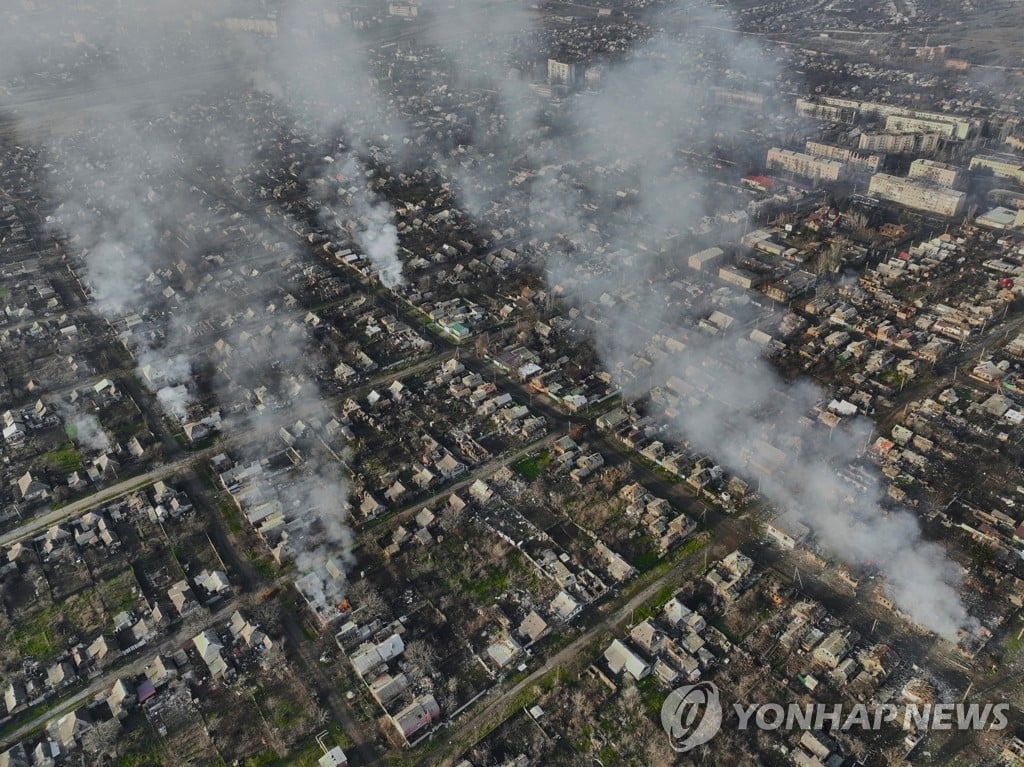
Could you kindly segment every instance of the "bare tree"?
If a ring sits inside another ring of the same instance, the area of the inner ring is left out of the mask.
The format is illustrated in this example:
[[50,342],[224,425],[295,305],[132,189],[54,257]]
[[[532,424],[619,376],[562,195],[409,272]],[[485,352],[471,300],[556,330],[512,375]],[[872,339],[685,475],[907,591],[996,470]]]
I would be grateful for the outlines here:
[[673,764],[677,756],[676,752],[670,747],[669,737],[658,737],[656,733],[654,736],[649,738],[646,747],[646,764],[653,765],[663,765],[665,766]]
[[369,580],[364,578],[352,584],[349,590],[349,598],[354,608],[363,611],[363,621],[370,617],[382,617],[386,611],[386,604],[375,586]]
[[422,676],[429,677],[435,668],[438,659],[438,655],[436,649],[422,640],[413,640],[406,645],[404,653],[404,657],[407,663],[417,672]]
[[905,749],[900,743],[886,748],[880,752],[885,764],[891,767],[895,767],[906,763],[906,756]]
[[622,470],[616,467],[608,467],[600,474],[599,482],[601,489],[606,493],[611,493],[617,487],[625,481],[625,475]]
[[317,727],[322,727],[326,725],[330,718],[330,715],[326,708],[317,706],[315,710],[312,718]]
[[116,756],[116,744],[120,736],[122,729],[119,719],[113,718],[99,723],[84,732],[82,738],[82,746],[84,751],[95,756],[103,755]]

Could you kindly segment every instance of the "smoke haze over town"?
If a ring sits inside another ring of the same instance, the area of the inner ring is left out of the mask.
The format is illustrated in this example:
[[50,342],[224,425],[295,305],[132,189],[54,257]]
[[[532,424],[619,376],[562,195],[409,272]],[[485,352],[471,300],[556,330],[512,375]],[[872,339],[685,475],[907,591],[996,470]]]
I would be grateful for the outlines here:
[[[906,2],[865,7],[632,0],[602,8],[565,3],[289,0],[104,0],[66,5],[40,0],[0,11],[0,328],[5,512],[0,533],[12,653],[0,663],[10,716],[0,746],[105,764],[138,750],[135,716],[146,712],[165,756],[195,747],[196,760],[258,758],[244,721],[274,722],[264,753],[326,764],[373,764],[402,749],[419,764],[494,764],[677,763],[653,712],[678,685],[708,680],[737,696],[795,679],[806,696],[927,702],[970,694],[977,669],[992,668],[985,695],[1012,688],[1023,579],[1020,538],[1024,251],[1024,127],[1013,8]],[[786,746],[794,760],[914,751],[922,737],[883,734]],[[732,732],[718,748],[760,758],[757,735]],[[599,706],[638,723],[615,748]],[[102,711],[70,695],[111,689],[131,690]],[[219,688],[262,690],[233,714]],[[573,710],[590,711],[596,735],[584,737]],[[551,670],[572,670],[576,682],[545,681]],[[43,699],[61,704],[52,716],[34,708]],[[149,674],[165,656],[176,668]]]

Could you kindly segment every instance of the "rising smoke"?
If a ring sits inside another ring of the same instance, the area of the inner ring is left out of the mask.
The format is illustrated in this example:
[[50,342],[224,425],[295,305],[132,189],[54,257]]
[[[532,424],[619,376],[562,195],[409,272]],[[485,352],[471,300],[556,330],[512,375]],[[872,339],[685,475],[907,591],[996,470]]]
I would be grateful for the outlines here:
[[[241,454],[251,442],[278,440],[278,428],[291,422],[327,423],[333,412],[314,381],[322,361],[306,326],[282,307],[281,272],[300,263],[304,255],[293,233],[268,220],[231,187],[234,181],[260,179],[257,155],[266,144],[281,139],[253,115],[274,105],[248,89],[250,73],[273,61],[272,52],[255,53],[240,37],[222,34],[221,18],[252,13],[252,4],[241,0],[101,1],[83,7],[58,4],[27,14],[0,11],[0,76],[22,87],[17,100],[0,105],[34,141],[43,141],[50,173],[48,226],[61,238],[92,299],[93,308],[113,326],[136,362],[136,374],[171,420],[181,423],[201,417],[197,369],[212,370],[216,398],[232,412],[222,421]],[[289,519],[286,554],[295,560],[312,594],[332,603],[341,597],[351,535],[347,527],[348,485],[341,466],[312,452],[295,474],[298,481],[274,483],[273,492]],[[351,215],[362,220],[368,255],[379,260],[388,285],[400,280],[400,269],[386,260],[397,251],[397,236],[384,202],[364,193]],[[94,418],[73,419],[78,441],[98,449],[109,444]],[[61,82],[34,82],[32,71],[64,72],[76,83],[70,105],[62,108],[69,92]],[[161,86],[135,82],[141,76],[158,79]]]
[[[320,211],[320,224],[330,230],[346,232],[352,238],[376,271],[382,284],[390,290],[405,285],[401,261],[398,254],[399,244],[398,230],[393,221],[393,213],[389,204],[365,183],[369,173],[356,157],[349,156],[337,171],[335,158],[328,156],[328,173],[311,185],[311,190],[323,205]],[[339,196],[343,196],[346,203],[344,213],[337,213],[332,206],[337,204]],[[330,189],[336,190],[336,194],[329,194]]]
[[[679,160],[682,154],[709,156],[718,145],[740,139],[757,125],[734,111],[709,111],[709,94],[716,85],[769,92],[777,66],[754,44],[734,33],[727,15],[696,2],[684,2],[664,14],[652,38],[635,48],[625,60],[605,68],[601,86],[561,103],[556,115],[544,113],[507,70],[512,48],[486,35],[496,22],[492,5],[482,26],[464,37],[452,55],[499,96],[497,114],[523,134],[553,120],[557,137],[541,144],[516,142],[490,164],[453,169],[473,210],[487,218],[511,209],[530,222],[533,235],[546,259],[549,279],[589,320],[598,351],[630,397],[649,393],[671,435],[740,475],[756,478],[765,496],[789,519],[807,524],[825,548],[851,564],[878,568],[895,603],[915,621],[949,638],[973,624],[957,594],[962,574],[939,545],[923,540],[918,520],[908,511],[883,508],[883,486],[876,470],[859,474],[860,487],[841,476],[863,456],[873,424],[861,418],[832,431],[815,426],[809,416],[825,394],[811,383],[785,383],[738,328],[711,339],[698,331],[699,311],[683,299],[681,287],[665,279],[698,244],[683,245],[706,216],[715,216],[711,187]],[[756,308],[742,298],[728,305],[739,329],[757,321]],[[626,187],[636,188],[627,213],[616,211],[615,196]],[[513,189],[508,182],[522,166],[541,170]],[[505,128],[472,138],[475,143],[509,139]],[[472,1],[460,7],[451,23],[474,19]],[[518,8],[507,15],[509,28],[521,29]],[[598,215],[588,215],[584,205],[597,206]],[[516,157],[516,164],[500,162],[502,157]]]
[[70,427],[75,442],[91,450],[106,452],[111,446],[109,438],[95,415],[75,412],[65,416],[66,421]]
[[[863,454],[872,426],[864,419],[827,432],[806,418],[824,393],[809,383],[786,383],[738,331],[758,318],[750,301],[730,300],[736,329],[711,339],[696,330],[704,308],[687,303],[665,275],[674,273],[704,216],[715,216],[714,187],[683,162],[683,156],[707,156],[723,143],[741,143],[756,123],[730,111],[706,111],[712,87],[724,85],[771,94],[776,65],[758,46],[734,33],[725,13],[689,0],[656,12],[653,36],[604,62],[601,84],[548,110],[516,70],[532,25],[524,5],[473,2],[437,7],[433,43],[452,61],[450,91],[470,98],[483,91],[493,106],[488,119],[469,127],[475,156],[449,163],[450,146],[433,146],[431,137],[416,136],[417,147],[458,185],[464,204],[485,222],[527,221],[522,245],[544,259],[549,281],[588,318],[598,352],[629,396],[648,393],[673,436],[741,475],[757,477],[763,492],[785,515],[809,524],[821,543],[844,561],[879,568],[896,603],[918,622],[948,637],[971,622],[957,594],[961,575],[937,544],[926,542],[912,513],[882,508],[882,481],[872,472],[857,489],[840,475]],[[249,162],[246,150],[265,140],[252,125],[233,124],[211,146],[209,126],[199,121],[169,138],[140,118],[140,102],[156,116],[182,108],[120,84],[127,73],[169,69],[183,79],[205,70],[195,88],[214,101],[240,87],[234,65],[201,66],[190,54],[211,13],[209,5],[196,2],[140,3],[130,19],[131,36],[111,38],[126,10],[111,0],[81,20],[83,44],[70,48],[101,84],[104,110],[70,153],[64,140],[51,148],[61,158],[52,193],[61,206],[56,222],[82,252],[98,310],[114,322],[134,306],[152,315],[219,317],[236,308],[237,297],[202,289],[182,298],[167,281],[175,269],[200,287],[211,274],[222,277],[208,258],[209,242],[179,247],[167,236],[167,220],[189,220],[198,234],[222,228],[225,222],[196,205],[187,177],[192,167],[211,161],[240,168]],[[370,79],[375,75],[366,46],[330,2],[294,0],[280,8],[277,37],[265,52],[247,47],[230,55],[264,93],[284,99],[310,138],[334,139],[342,131],[356,154],[372,153],[380,143],[407,144],[411,139]],[[397,234],[386,202],[365,185],[366,167],[353,155],[340,160],[352,202],[349,210],[333,210],[336,200],[319,199],[340,227],[345,224],[389,288],[402,283]],[[299,560],[303,568],[319,574],[350,536],[338,512],[347,494],[343,481],[311,475],[294,502],[313,510],[300,527]],[[26,40],[57,39],[51,57],[69,56],[48,13],[45,29],[35,30],[31,17],[0,32],[4,72],[19,75]],[[163,322],[164,335],[134,336],[130,344],[138,360],[192,356],[192,336],[179,322]],[[228,387],[252,387],[286,353],[280,343],[254,355],[224,356]],[[191,371],[159,384],[160,401],[173,414],[188,413]],[[247,284],[249,306],[266,306],[275,294],[272,269]],[[326,410],[307,371],[295,391],[302,406]],[[229,346],[251,348],[252,337],[234,331]],[[235,211],[253,233],[264,228],[249,212]],[[308,364],[301,351],[284,363],[302,372]],[[190,35],[168,37],[169,17]],[[225,2],[215,4],[219,14],[234,10]],[[322,587],[333,598],[337,589],[325,580]],[[525,52],[534,61],[545,58],[541,51]],[[161,16],[146,16],[158,4]]]

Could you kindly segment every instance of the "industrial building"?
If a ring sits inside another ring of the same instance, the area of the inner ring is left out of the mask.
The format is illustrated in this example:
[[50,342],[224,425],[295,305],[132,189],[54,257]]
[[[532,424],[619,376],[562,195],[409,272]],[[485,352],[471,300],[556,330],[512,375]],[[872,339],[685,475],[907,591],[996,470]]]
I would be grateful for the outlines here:
[[713,247],[701,251],[690,256],[688,260],[688,264],[691,269],[703,272],[721,264],[725,257],[725,253],[721,248]]
[[755,288],[760,284],[761,280],[759,276],[748,270],[739,267],[731,266],[721,266],[718,273],[719,279],[725,282],[736,285],[741,288],[748,290]]
[[785,277],[765,287],[764,292],[770,298],[781,303],[785,303],[813,289],[817,282],[816,275],[803,270],[796,270]]
[[993,229],[1024,228],[1024,209],[1012,209],[999,206],[979,216],[975,219],[975,224]]

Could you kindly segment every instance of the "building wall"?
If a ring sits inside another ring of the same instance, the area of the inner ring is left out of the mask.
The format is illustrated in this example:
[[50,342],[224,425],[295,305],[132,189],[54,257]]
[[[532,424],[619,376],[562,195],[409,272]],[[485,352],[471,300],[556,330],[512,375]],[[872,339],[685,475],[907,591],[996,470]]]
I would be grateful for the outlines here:
[[803,177],[818,180],[836,181],[845,175],[843,164],[834,160],[816,157],[808,154],[777,148],[771,148],[767,155],[767,167],[773,169],[782,169]]
[[688,263],[689,267],[698,271],[704,271],[712,268],[720,264],[724,259],[725,255],[724,251],[719,248],[710,248],[689,256]]
[[858,148],[863,151],[880,152],[897,154],[933,152],[937,150],[941,136],[936,133],[862,133],[859,139]]
[[912,162],[908,174],[908,178],[919,179],[952,188],[957,186],[961,180],[961,171],[958,167],[925,159],[917,159]]
[[418,7],[411,4],[393,3],[389,5],[389,15],[401,17],[418,17]]
[[855,108],[846,107],[823,103],[808,99],[798,99],[796,103],[797,114],[828,122],[841,122],[851,124],[856,120],[857,113]]
[[889,115],[885,122],[885,131],[890,132],[935,133],[943,136],[952,137],[956,135],[956,127],[954,123],[925,118],[900,115]]
[[277,37],[277,21],[270,19],[244,18],[235,17],[229,17],[224,19],[224,23],[225,28],[233,32],[246,32],[259,34],[271,37]]
[[714,85],[710,90],[710,96],[711,102],[718,105],[754,109],[760,109],[764,107],[765,99],[764,95],[759,93],[725,88]]
[[[796,111],[800,114],[822,120],[851,123],[855,122],[858,116],[865,113],[876,114],[888,119],[886,129],[890,130],[888,118],[928,124],[938,126],[940,134],[961,139],[967,138],[978,133],[983,124],[979,120],[941,113],[923,111],[897,105],[824,96],[807,99],[798,99],[796,103]],[[924,132],[933,132],[919,128],[903,129]]]
[[881,164],[881,156],[866,154],[843,147],[812,141],[807,141],[805,147],[807,153],[814,156],[841,162],[859,170],[864,170],[872,172],[877,172]]
[[738,268],[725,266],[720,267],[718,275],[721,280],[749,290],[757,286],[759,280],[756,275]]
[[965,193],[909,179],[879,173],[872,176],[869,186],[869,194],[914,209],[945,216],[956,216],[961,214],[964,206]]
[[997,177],[1010,178],[1024,184],[1024,161],[1012,156],[990,155],[977,155],[972,158],[970,165],[970,169],[983,168],[991,169]]
[[553,59],[548,59],[548,77],[549,81],[568,85],[573,83],[575,79],[575,65],[571,63],[563,62]]

